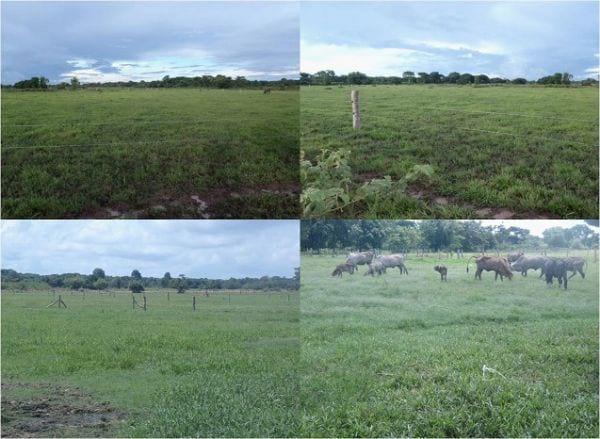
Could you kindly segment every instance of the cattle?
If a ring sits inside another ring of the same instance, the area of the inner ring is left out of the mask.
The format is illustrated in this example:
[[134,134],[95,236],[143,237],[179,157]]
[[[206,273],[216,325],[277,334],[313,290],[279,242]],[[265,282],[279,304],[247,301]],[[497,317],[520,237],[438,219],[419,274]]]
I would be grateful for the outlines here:
[[372,262],[375,255],[374,251],[366,251],[364,252],[355,252],[348,254],[346,259],[346,263],[353,265],[358,272],[358,265],[366,265]]
[[481,280],[481,275],[482,271],[495,271],[495,281],[500,276],[502,282],[504,277],[508,277],[511,281],[513,276],[507,259],[502,257],[488,256],[478,256],[480,257],[471,256],[467,263],[467,274],[469,271],[469,265],[470,259],[475,258],[477,269],[475,274],[475,278]]
[[553,284],[553,279],[555,276],[558,280],[559,284],[563,286],[566,291],[567,287],[568,280],[567,276],[567,272],[569,264],[566,259],[556,258],[548,258],[544,266],[544,272],[547,285],[550,286]]
[[401,274],[408,274],[408,271],[404,263],[405,260],[403,254],[392,254],[388,255],[380,256],[377,260],[381,262],[385,268],[393,268],[397,267]]
[[336,266],[331,275],[332,276],[342,277],[343,272],[346,272],[353,275],[355,267],[350,264],[344,263]]
[[374,276],[375,274],[380,275],[386,272],[386,268],[380,260],[374,260],[374,261],[369,264],[368,263],[368,268],[364,275],[365,276],[369,275]]
[[549,258],[545,256],[525,256],[523,255],[511,264],[510,265],[511,269],[514,271],[520,272],[523,276],[527,276],[527,271],[531,269],[536,270],[541,269],[540,278],[544,273],[543,269],[546,262]]
[[433,269],[439,273],[440,273],[441,279],[441,281],[447,281],[447,267],[446,267],[442,265],[436,265]]
[[507,259],[509,263],[512,263],[516,261],[523,256],[524,256],[524,254],[523,252],[520,252],[516,253],[512,253],[507,255],[506,259]]
[[263,94],[270,94],[271,92],[271,88],[267,88],[263,89]]
[[585,278],[585,274],[583,270],[584,266],[587,266],[587,263],[584,258],[580,257],[568,257],[564,259],[567,265],[567,271],[572,271],[572,273],[569,277],[570,280],[574,276],[579,272],[582,278]]

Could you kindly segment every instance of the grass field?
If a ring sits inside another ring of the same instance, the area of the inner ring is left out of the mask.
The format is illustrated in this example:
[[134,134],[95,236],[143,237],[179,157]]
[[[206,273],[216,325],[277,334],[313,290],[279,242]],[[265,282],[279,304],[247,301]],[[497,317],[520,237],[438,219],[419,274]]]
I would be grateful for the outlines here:
[[[556,285],[550,289],[532,272],[525,278],[518,274],[512,281],[494,282],[493,274],[484,272],[482,282],[465,272],[466,260],[407,259],[408,277],[395,270],[381,277],[364,277],[364,267],[352,276],[346,275],[341,279],[331,277],[331,271],[344,257],[302,255],[301,319],[302,357],[301,370],[302,436],[333,437],[477,436],[498,437],[544,436],[549,437],[598,437],[598,266],[589,260],[586,279],[573,278],[566,292]],[[440,262],[449,267],[448,282],[443,284],[432,267]],[[484,365],[497,371],[482,373]]]
[[302,87],[301,92],[301,147],[308,159],[314,161],[322,149],[351,149],[355,184],[389,175],[396,180],[406,175],[414,165],[431,165],[435,171],[432,181],[413,183],[403,195],[381,200],[373,205],[354,204],[351,211],[332,212],[332,216],[352,216],[390,218],[409,217],[485,218],[500,217],[528,218],[541,217],[584,218],[598,217],[598,88],[575,88],[439,86],[359,86],[362,127],[359,131],[353,131],[349,87]]
[[295,91],[276,91],[264,96],[260,90],[172,89],[104,89],[57,92],[2,92],[2,209],[4,218],[101,218],[110,217],[179,218],[285,218],[298,216],[299,93]]
[[54,299],[51,293],[9,293],[3,292],[2,300],[2,436],[143,436],[166,437],[211,436],[294,436],[297,430],[299,337],[299,313],[298,294],[279,293],[255,295],[231,295],[231,304],[227,295],[198,296],[196,313],[192,311],[192,296],[172,293],[169,302],[165,293],[148,292],[148,311],[132,308],[131,295],[123,292],[115,296],[61,292],[68,309],[45,308]]

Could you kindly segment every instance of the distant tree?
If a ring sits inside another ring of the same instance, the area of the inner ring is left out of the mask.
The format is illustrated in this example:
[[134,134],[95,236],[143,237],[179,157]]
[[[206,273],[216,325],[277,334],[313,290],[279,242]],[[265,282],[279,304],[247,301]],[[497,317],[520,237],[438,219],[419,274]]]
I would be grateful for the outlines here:
[[129,285],[129,290],[133,293],[138,294],[144,292],[145,290],[142,284],[138,282],[131,282]]
[[491,81],[490,80],[488,76],[484,74],[480,74],[480,75],[475,76],[474,83],[479,84],[487,84]]
[[470,84],[474,83],[474,76],[468,73],[463,73],[465,74],[461,74],[457,81],[458,84],[467,85],[465,84]]
[[368,84],[369,80],[367,75],[363,73],[356,71],[357,72],[352,72],[347,75],[347,80],[346,78],[347,83],[352,84]]
[[142,276],[139,270],[135,269],[134,269],[131,274],[131,277],[135,279],[141,280],[142,278]]
[[184,274],[180,274],[177,280],[176,281],[175,285],[178,294],[182,294],[186,292],[187,286],[187,280]]
[[166,272],[161,280],[161,286],[165,288],[167,288],[171,285],[172,279],[170,272]]
[[105,271],[101,268],[95,268],[92,273],[92,277],[95,279],[102,279],[106,277]]
[[562,84],[567,85],[569,85],[570,84],[573,77],[573,75],[567,72],[564,72],[562,75],[562,81],[561,79]]
[[459,80],[461,75],[457,72],[450,72],[446,78],[446,82],[451,83],[458,83]]
[[403,80],[408,83],[411,84],[415,82],[415,73],[411,71],[404,71],[402,75]]
[[524,85],[527,84],[528,81],[524,78],[519,78],[521,77],[517,78],[516,78],[511,81],[512,84]]
[[73,90],[77,90],[80,86],[80,82],[78,78],[76,77],[72,77],[70,82],[72,91]]
[[108,289],[108,282],[104,279],[98,279],[94,282],[93,287],[94,289],[99,290],[105,290],[107,287]]

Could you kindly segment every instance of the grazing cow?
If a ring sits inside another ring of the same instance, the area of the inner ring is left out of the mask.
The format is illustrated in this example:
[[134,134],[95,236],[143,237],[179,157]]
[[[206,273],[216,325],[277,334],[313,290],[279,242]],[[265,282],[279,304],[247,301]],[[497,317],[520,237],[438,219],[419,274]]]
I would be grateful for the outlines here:
[[523,256],[524,256],[524,253],[522,252],[517,252],[519,253],[514,253],[508,254],[506,259],[507,259],[509,263],[512,263],[516,261]]
[[377,260],[381,262],[385,268],[393,268],[397,267],[401,274],[408,274],[408,271],[404,263],[405,261],[403,254],[392,254],[388,255],[380,256]]
[[346,259],[346,263],[353,265],[358,272],[358,265],[367,265],[372,262],[375,255],[374,251],[366,251],[364,252],[355,252],[348,254]]
[[271,88],[267,88],[263,89],[263,94],[270,94],[271,92]]
[[486,256],[478,256],[480,257],[471,256],[467,263],[467,274],[469,271],[468,265],[471,258],[476,258],[475,261],[477,268],[475,275],[475,278],[481,280],[481,275],[482,271],[495,271],[495,281],[500,276],[502,282],[504,277],[507,277],[512,280],[513,275],[510,269],[507,259],[502,257]]
[[433,269],[439,273],[440,273],[441,279],[441,281],[447,281],[447,267],[442,265],[436,265]]
[[374,261],[369,264],[368,263],[368,268],[367,272],[365,272],[364,276],[365,276],[369,275],[374,276],[375,274],[380,275],[386,272],[386,268],[380,260],[374,260]]
[[549,258],[546,262],[544,268],[544,272],[546,280],[547,285],[550,286],[553,284],[553,279],[555,276],[558,280],[559,284],[563,286],[566,291],[568,282],[567,273],[569,264],[566,259],[556,258]]
[[350,264],[344,263],[336,266],[334,270],[331,275],[333,276],[342,277],[343,272],[346,272],[353,275],[355,267]]
[[523,255],[511,264],[510,263],[511,270],[521,272],[522,276],[527,276],[527,271],[531,269],[536,270],[541,269],[540,277],[543,276],[543,272],[544,266],[546,262],[549,258],[545,256],[525,256]]
[[567,265],[567,271],[571,271],[573,272],[569,278],[570,280],[574,276],[579,272],[582,278],[585,278],[585,274],[583,270],[584,266],[587,266],[587,263],[585,259],[581,257],[566,257],[565,261]]

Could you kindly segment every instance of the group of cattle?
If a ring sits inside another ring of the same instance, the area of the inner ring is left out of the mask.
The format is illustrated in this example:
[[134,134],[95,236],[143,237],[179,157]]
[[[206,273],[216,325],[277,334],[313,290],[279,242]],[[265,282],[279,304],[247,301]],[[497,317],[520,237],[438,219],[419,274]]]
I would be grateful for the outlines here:
[[359,252],[350,253],[347,257],[345,262],[336,266],[331,275],[341,277],[344,272],[351,274],[358,270],[358,265],[367,265],[368,268],[364,275],[371,275],[371,276],[384,274],[388,268],[398,268],[401,274],[409,274],[405,264],[405,260],[404,255],[400,254],[382,255],[376,256],[374,251]]
[[[496,256],[471,256],[467,262],[467,272],[469,272],[469,264],[471,259],[475,258],[476,269],[475,278],[481,280],[482,271],[495,271],[495,281],[499,276],[501,281],[506,277],[511,280],[514,272],[520,272],[523,276],[527,276],[527,270],[540,270],[540,277],[545,276],[547,285],[552,285],[554,277],[567,290],[568,280],[578,273],[585,279],[584,268],[587,264],[584,258],[578,257],[571,257],[561,258],[542,256],[527,256],[522,253],[512,253],[506,257]],[[358,265],[367,265],[368,268],[364,275],[381,275],[389,268],[399,268],[401,274],[409,274],[405,264],[404,254],[396,254],[376,256],[374,251],[349,253],[345,262],[336,266],[331,275],[341,277],[344,272],[351,274],[358,270]],[[434,270],[440,273],[442,282],[447,280],[447,267],[440,265],[435,265]],[[573,273],[568,276],[569,271]]]

